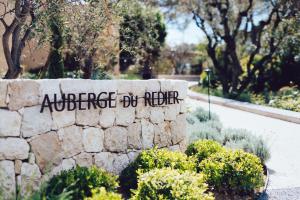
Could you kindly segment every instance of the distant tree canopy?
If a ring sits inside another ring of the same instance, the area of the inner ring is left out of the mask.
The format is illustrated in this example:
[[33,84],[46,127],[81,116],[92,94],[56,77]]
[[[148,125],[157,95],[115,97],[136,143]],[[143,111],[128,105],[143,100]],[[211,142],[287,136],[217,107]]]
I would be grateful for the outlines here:
[[[250,83],[259,76],[264,76],[266,67],[272,60],[278,51],[280,51],[286,37],[291,34],[288,30],[290,25],[287,20],[296,18],[299,11],[297,6],[300,2],[293,0],[247,0],[243,1],[239,0],[192,0],[188,1],[174,0],[171,1],[167,0],[150,0],[150,4],[159,5],[165,7],[167,16],[174,18],[176,15],[191,14],[196,24],[205,35],[207,40],[207,53],[213,64],[216,73],[223,89],[223,93],[237,96],[249,87]],[[241,61],[245,54],[249,56],[243,60],[244,66],[242,65]]]
[[167,33],[163,18],[159,11],[151,7],[146,7],[138,2],[136,1],[130,1],[125,8],[122,13],[122,20],[120,24],[120,50],[121,48],[120,57],[120,65],[121,71],[125,71],[130,65],[134,64],[138,64],[142,65],[142,73],[145,78],[151,78],[151,67],[160,55],[161,48],[164,44]]

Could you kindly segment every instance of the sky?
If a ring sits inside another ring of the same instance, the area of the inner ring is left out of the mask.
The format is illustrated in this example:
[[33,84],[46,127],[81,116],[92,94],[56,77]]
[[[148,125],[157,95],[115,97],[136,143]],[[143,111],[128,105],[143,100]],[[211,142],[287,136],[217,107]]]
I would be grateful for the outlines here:
[[166,43],[170,46],[173,47],[179,44],[184,43],[193,44],[197,44],[205,40],[204,35],[194,22],[195,21],[191,21],[186,28],[187,29],[182,30],[176,26],[170,23],[167,23],[167,30],[168,34],[166,39]]

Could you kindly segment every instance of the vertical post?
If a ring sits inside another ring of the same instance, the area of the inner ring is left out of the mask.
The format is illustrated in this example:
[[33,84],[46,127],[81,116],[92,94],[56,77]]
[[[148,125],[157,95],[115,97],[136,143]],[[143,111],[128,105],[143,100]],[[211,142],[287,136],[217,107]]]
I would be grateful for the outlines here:
[[208,83],[208,97],[209,111],[209,120],[211,120],[211,107],[210,103],[211,105],[210,98],[210,78],[211,70],[212,69],[208,68],[204,71],[207,73]]

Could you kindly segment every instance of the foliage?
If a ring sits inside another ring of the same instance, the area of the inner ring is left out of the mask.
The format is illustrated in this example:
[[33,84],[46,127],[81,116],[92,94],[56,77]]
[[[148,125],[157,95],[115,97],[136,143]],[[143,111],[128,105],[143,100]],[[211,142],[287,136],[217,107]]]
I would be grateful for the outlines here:
[[49,27],[51,31],[51,38],[52,36],[51,43],[51,47],[49,56],[47,64],[46,63],[48,70],[48,77],[52,79],[61,78],[63,78],[64,74],[64,67],[62,50],[63,44],[63,28],[62,30],[63,25],[63,21],[61,16],[62,12],[62,10],[56,1],[52,1],[50,2],[51,6],[53,6],[56,11],[56,15],[51,17],[51,18],[48,23],[49,23]]
[[210,120],[217,121],[219,121],[219,117],[215,114],[213,113],[211,113],[211,117],[209,120],[209,112],[200,107],[195,110],[193,114],[195,115],[200,122],[206,122]]
[[46,195],[49,196],[54,195],[58,195],[66,191],[72,191],[71,195],[72,199],[82,199],[86,197],[92,197],[92,190],[97,188],[104,187],[109,192],[115,191],[118,186],[117,177],[114,176],[96,167],[87,168],[79,166],[74,169],[67,171],[63,171],[58,175],[51,178],[48,185],[46,189]]
[[242,129],[226,129],[221,132],[224,136],[224,140],[223,144],[227,147],[234,149],[241,149],[245,151],[253,154],[259,157],[263,162],[267,161],[270,157],[270,151],[264,140],[261,137],[255,136],[250,132],[246,130]]
[[121,186],[126,190],[132,189],[137,187],[137,181],[138,173],[144,173],[156,168],[159,169],[169,167],[173,169],[177,169],[181,171],[189,170],[194,171],[195,169],[195,164],[193,159],[188,158],[185,154],[178,152],[174,152],[164,149],[159,149],[155,148],[153,149],[144,151],[138,156],[134,162],[133,162],[126,168],[121,172],[120,178]]
[[148,200],[186,200],[190,199],[207,200],[214,200],[212,194],[206,192],[208,188],[203,175],[192,172],[187,171],[182,173],[176,170],[169,168],[163,169],[155,169],[148,172],[140,175],[139,178],[138,188],[134,193],[133,200],[139,200],[143,199]]
[[227,150],[214,154],[205,160],[201,162],[199,167],[202,173],[206,176],[208,184],[217,191],[223,191],[235,193],[252,192],[257,189],[263,186],[264,182],[263,167],[259,158],[249,153],[246,153],[241,150],[237,151]]
[[[62,191],[62,193],[58,194],[47,194],[47,185],[48,184],[45,183],[41,184],[40,188],[27,198],[24,199],[27,200],[71,200],[72,198],[72,192],[74,191]],[[17,195],[17,200],[21,200],[25,198],[21,197],[20,198],[20,193],[18,197]]]
[[[196,111],[191,113],[187,116],[188,126],[189,142],[192,143],[198,140],[212,140],[217,142],[227,147],[234,149],[241,149],[247,152],[252,153],[259,157],[265,163],[270,157],[270,151],[267,145],[265,140],[261,137],[255,136],[250,132],[246,130],[242,129],[222,129],[222,122],[213,120],[204,122],[199,121],[195,114],[200,114],[200,112]],[[200,117],[201,119],[204,117]]]
[[[277,92],[267,91],[262,92],[264,93],[258,93],[258,94],[246,91],[242,93],[238,97],[227,95],[223,95],[221,89],[222,88],[215,88],[211,89],[211,94],[214,96],[228,98],[244,102],[248,102],[260,105],[264,105],[282,109],[289,110],[297,112],[300,112],[300,92],[298,88],[296,87],[283,87],[283,89],[282,89]],[[207,93],[207,89],[200,86],[197,86],[192,88],[193,91],[206,94]],[[282,90],[289,91],[287,92],[282,92]]]
[[212,155],[219,152],[223,151],[224,149],[220,143],[210,140],[199,140],[192,143],[187,147],[186,154],[189,156],[193,156],[197,158],[197,162],[198,164],[203,160],[210,157]]
[[93,190],[92,193],[93,193],[92,197],[85,198],[85,200],[122,200],[122,199],[121,195],[113,192],[107,192],[105,188],[103,187],[101,187],[100,190]]
[[156,61],[160,54],[161,48],[164,43],[166,35],[167,35],[163,17],[160,13],[159,10],[152,7],[146,6],[137,1],[128,1],[124,0],[120,5],[124,7],[121,9],[121,13],[122,19],[120,25],[120,45],[121,49],[120,58],[120,67],[122,71],[126,71],[130,64],[141,64],[143,67],[142,74],[143,76],[148,73],[152,73],[150,66]]

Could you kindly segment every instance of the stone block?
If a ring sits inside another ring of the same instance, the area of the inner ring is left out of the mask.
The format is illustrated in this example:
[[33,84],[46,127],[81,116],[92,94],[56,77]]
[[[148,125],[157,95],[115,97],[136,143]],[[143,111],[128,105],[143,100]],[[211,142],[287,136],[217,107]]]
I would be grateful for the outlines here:
[[141,120],[142,132],[142,139],[143,149],[148,149],[154,147],[154,125],[148,121],[144,119]]
[[76,124],[78,125],[91,126],[95,126],[97,125],[99,121],[99,117],[100,111],[99,109],[91,109],[89,110],[76,110]]
[[105,109],[101,109],[100,114],[99,123],[101,127],[105,128],[109,128],[113,126],[115,122],[116,116],[115,109],[113,108],[103,108]]
[[7,137],[9,136],[16,137],[20,136],[20,132],[21,122],[22,119],[20,114],[19,113],[15,111],[11,111],[2,109],[0,109],[0,137]]
[[122,105],[118,105],[116,111],[116,125],[125,126],[127,126],[133,123],[135,119],[135,108],[133,107],[124,108]]
[[35,106],[33,107],[29,107],[24,109],[23,122],[22,120],[21,131],[22,135],[26,138],[34,136],[48,132],[51,130],[53,121],[49,110],[46,110],[42,113],[40,113],[40,106]]
[[29,146],[26,140],[18,138],[11,138],[1,139],[0,137],[0,160],[8,159],[9,160],[23,160],[28,158],[29,150]]
[[88,128],[83,130],[83,142],[84,150],[87,152],[99,152],[103,150],[104,133],[102,129],[98,128]]
[[20,186],[21,184],[20,191],[21,197],[25,199],[29,197],[33,192],[38,190],[40,186],[41,180],[41,173],[38,166],[35,164],[23,163],[21,169],[21,175]]
[[56,94],[57,99],[55,100],[61,100],[60,79],[43,79],[36,81],[40,84],[39,91],[39,102],[41,105],[43,101],[46,94],[49,96],[50,101],[54,101],[54,94]]
[[172,121],[171,123],[172,141],[173,145],[175,145],[181,142],[186,139],[186,116],[185,114],[181,114],[180,116],[179,114],[176,120],[177,121]]
[[30,142],[31,147],[32,151],[36,156],[36,161],[38,165],[42,172],[46,172],[46,170],[53,167],[53,165],[58,165],[61,161],[63,156],[63,152],[62,147],[57,134],[54,132],[49,132],[49,133],[41,135],[38,136],[33,138]]
[[142,127],[140,122],[136,122],[138,123],[134,123],[128,126],[128,148],[134,149],[138,149],[138,150],[142,148]]
[[7,93],[8,85],[9,81],[5,80],[0,80],[0,107],[7,107]]
[[14,110],[14,111],[18,110],[23,107],[33,106],[38,104],[39,102],[39,84],[37,81],[29,80],[13,80],[15,81],[11,81],[8,85],[8,91],[9,101],[8,106],[10,110]]
[[164,120],[164,111],[163,107],[152,107],[150,110],[150,121],[153,123],[162,123]]
[[62,147],[64,154],[64,158],[68,158],[80,153],[81,152],[83,151],[82,136],[82,128],[77,126],[71,126],[59,130],[58,132],[60,140],[62,141]]
[[16,199],[16,184],[15,175],[14,162],[12,161],[3,160],[5,161],[0,161],[0,188],[1,194],[0,192],[1,197],[0,198],[4,200],[7,200]]
[[109,128],[105,130],[104,135],[104,145],[106,150],[113,152],[125,152],[127,148],[127,138],[128,132],[126,128],[116,126],[116,127]]
[[84,152],[82,153],[81,153],[75,156],[74,158],[76,162],[76,165],[78,165],[82,167],[89,167],[93,165],[93,158],[91,154]]
[[164,123],[156,124],[154,126],[154,133],[155,131],[154,144],[156,145],[160,148],[162,147],[166,147],[172,145],[172,137],[170,123],[168,122],[162,122]]
[[100,168],[102,168],[109,172],[113,172],[114,170],[113,164],[115,156],[115,154],[108,152],[102,152],[95,155],[95,165]]
[[173,105],[169,105],[164,108],[165,112],[165,120],[171,121],[176,120],[178,113],[179,115],[180,109],[180,104],[171,104]]
[[53,125],[55,129],[58,129],[73,125],[75,124],[75,111],[65,111],[67,110],[60,112],[54,111],[52,114],[53,121]]
[[113,173],[118,174],[120,174],[124,168],[125,169],[128,165],[129,163],[129,159],[127,155],[128,154],[119,154],[121,155],[117,155],[114,160],[113,165]]

